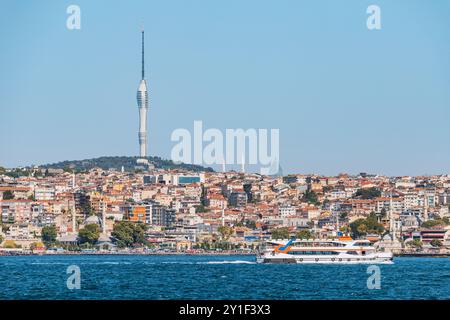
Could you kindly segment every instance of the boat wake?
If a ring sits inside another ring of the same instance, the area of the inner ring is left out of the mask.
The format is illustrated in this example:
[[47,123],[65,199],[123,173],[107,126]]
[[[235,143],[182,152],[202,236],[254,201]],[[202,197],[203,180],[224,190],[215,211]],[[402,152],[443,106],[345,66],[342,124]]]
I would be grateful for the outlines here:
[[168,261],[160,262],[163,264],[178,264],[197,265],[211,265],[230,264],[256,264],[256,262],[243,260],[225,260],[221,261],[201,261],[197,262],[187,261]]
[[198,264],[255,264],[257,263],[252,261],[238,260],[225,260],[223,261],[213,261],[203,262],[198,262]]
[[67,265],[67,263],[61,262],[32,262],[29,264],[34,265]]

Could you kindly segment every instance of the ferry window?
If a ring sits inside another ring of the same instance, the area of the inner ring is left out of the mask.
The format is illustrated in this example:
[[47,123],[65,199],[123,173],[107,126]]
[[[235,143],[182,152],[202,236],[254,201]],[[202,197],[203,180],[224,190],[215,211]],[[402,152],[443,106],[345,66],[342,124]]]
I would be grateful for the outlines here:
[[363,242],[359,243],[355,243],[355,246],[371,246],[371,245],[370,241],[369,243]]

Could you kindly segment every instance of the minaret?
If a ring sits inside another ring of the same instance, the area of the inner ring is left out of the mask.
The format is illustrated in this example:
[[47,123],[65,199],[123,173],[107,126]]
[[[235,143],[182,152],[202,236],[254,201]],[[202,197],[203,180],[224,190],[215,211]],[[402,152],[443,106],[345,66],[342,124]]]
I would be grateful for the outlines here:
[[226,159],[222,158],[222,172],[224,172],[225,174],[226,170],[226,165],[225,160]]
[[242,154],[241,167],[241,172],[244,173],[245,173],[245,156],[246,155]]
[[106,201],[102,201],[102,234],[106,235],[106,208],[107,204]]
[[428,219],[428,208],[429,202],[428,195],[425,189],[424,200],[424,208],[423,217],[424,221],[427,221]]
[[74,198],[72,209],[72,233],[74,234],[78,233],[76,231],[76,211],[75,200]]
[[339,231],[340,233],[339,228],[339,211],[336,215],[336,236],[339,236]]
[[147,84],[145,79],[144,62],[144,31],[142,28],[142,58],[141,75],[141,79],[137,93],[137,101],[139,112],[139,130],[138,134],[140,151],[139,155],[141,159],[137,162],[146,162],[147,152],[147,121],[148,99]]
[[389,210],[389,231],[391,235],[392,239],[392,241],[396,241],[396,223],[395,219],[393,215],[393,207],[392,194],[392,190],[390,191]]

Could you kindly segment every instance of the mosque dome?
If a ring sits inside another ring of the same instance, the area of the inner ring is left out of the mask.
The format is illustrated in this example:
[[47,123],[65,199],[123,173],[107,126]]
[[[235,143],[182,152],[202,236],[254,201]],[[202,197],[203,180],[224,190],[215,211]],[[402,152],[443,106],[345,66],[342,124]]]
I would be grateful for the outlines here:
[[84,222],[83,225],[92,224],[96,224],[100,226],[101,226],[101,221],[99,217],[95,215],[91,215],[93,216],[89,216]]

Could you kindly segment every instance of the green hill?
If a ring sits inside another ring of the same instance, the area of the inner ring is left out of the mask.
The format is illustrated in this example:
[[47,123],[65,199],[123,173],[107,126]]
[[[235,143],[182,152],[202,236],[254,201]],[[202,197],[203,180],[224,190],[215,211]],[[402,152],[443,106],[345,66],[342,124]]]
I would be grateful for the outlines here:
[[[75,160],[65,161],[38,166],[42,168],[65,169],[70,169],[78,171],[83,171],[98,167],[105,170],[114,168],[120,171],[123,165],[125,171],[134,171],[138,166],[136,162],[139,157],[115,156],[105,156],[97,158],[81,160]],[[147,157],[150,163],[156,167],[154,168],[167,169],[181,169],[199,172],[203,171],[210,172],[215,171],[211,168],[197,165],[180,163],[175,163],[171,160],[166,160],[159,157]]]

